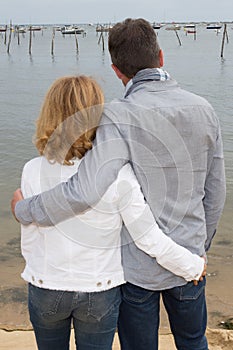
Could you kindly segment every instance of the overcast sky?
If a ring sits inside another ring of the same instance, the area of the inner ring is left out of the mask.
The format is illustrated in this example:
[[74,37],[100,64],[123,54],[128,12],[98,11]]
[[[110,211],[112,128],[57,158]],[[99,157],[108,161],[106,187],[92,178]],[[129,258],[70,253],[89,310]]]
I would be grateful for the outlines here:
[[13,23],[17,24],[26,23],[32,24],[41,23],[103,23],[120,21],[127,17],[137,18],[142,17],[152,22],[154,21],[158,22],[171,21],[179,22],[188,21],[233,21],[233,0],[159,0],[100,0],[8,0],[4,1],[2,0],[0,10],[0,23],[7,24],[12,19]]

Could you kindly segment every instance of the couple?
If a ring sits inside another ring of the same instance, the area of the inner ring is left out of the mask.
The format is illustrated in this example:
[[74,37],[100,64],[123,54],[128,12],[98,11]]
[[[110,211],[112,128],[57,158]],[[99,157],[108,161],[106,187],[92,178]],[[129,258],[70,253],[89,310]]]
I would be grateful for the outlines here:
[[22,224],[22,250],[27,263],[22,277],[29,282],[29,310],[39,349],[69,349],[70,326],[73,321],[77,348],[82,350],[93,349],[110,350],[117,323],[122,350],[141,350],[158,349],[159,305],[161,295],[168,314],[177,349],[184,350],[208,350],[205,334],[207,318],[205,296],[205,264],[203,258],[210,246],[224,205],[225,192],[224,164],[219,122],[211,106],[202,98],[181,89],[173,79],[163,70],[163,56],[158,44],[155,32],[149,23],[142,19],[129,19],[115,25],[109,34],[109,47],[113,70],[126,87],[124,98],[115,100],[105,107],[102,114],[103,98],[102,91],[94,80],[83,76],[60,79],[53,84],[47,95],[37,123],[36,145],[42,157],[36,158],[25,165],[22,177],[22,192],[27,199],[23,200],[20,191],[16,191],[12,200],[12,211]]

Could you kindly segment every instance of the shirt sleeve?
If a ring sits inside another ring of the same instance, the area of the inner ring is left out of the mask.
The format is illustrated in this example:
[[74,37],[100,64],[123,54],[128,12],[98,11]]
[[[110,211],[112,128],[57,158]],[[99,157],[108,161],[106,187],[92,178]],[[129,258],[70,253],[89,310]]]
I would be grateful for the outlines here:
[[220,130],[220,126],[218,124],[218,129],[216,141],[216,146],[214,154],[211,160],[205,184],[205,196],[203,202],[205,213],[206,224],[207,234],[207,238],[205,244],[205,250],[208,251],[210,247],[213,238],[216,232],[218,222],[222,213],[224,206],[226,194],[225,167],[224,169],[223,143]]
[[98,203],[101,198],[106,191],[110,184],[112,184],[117,177],[119,171],[122,167],[129,159],[128,147],[120,130],[120,126],[112,122],[110,117],[105,114],[102,118],[101,123],[97,130],[95,142],[93,149],[87,152],[80,165],[77,173],[66,182],[62,183],[50,190],[24,200],[17,203],[15,210],[15,214],[17,218],[21,223],[26,225],[34,222],[42,226],[50,226],[81,213]]
[[136,246],[152,257],[156,258],[157,262],[162,266],[176,275],[183,277],[186,281],[197,280],[201,277],[204,267],[204,259],[177,244],[160,229],[156,222],[148,204],[146,203],[136,178],[130,166],[126,165],[121,171],[121,172],[117,186],[119,209],[123,220]]

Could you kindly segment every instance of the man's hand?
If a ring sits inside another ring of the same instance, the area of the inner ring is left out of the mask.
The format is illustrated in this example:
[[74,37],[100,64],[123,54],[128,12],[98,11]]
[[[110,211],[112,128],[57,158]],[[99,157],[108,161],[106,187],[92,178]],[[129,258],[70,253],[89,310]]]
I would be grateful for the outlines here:
[[20,188],[19,188],[14,192],[13,197],[11,201],[11,210],[13,215],[17,221],[18,221],[18,220],[15,215],[15,207],[17,202],[23,200],[24,198],[23,196]]
[[[207,265],[205,262],[204,267],[201,277],[200,276],[199,280],[195,280],[193,281],[194,285],[198,285],[199,281],[203,281],[203,278],[206,276],[207,272]],[[202,258],[206,261],[206,260],[203,256]]]

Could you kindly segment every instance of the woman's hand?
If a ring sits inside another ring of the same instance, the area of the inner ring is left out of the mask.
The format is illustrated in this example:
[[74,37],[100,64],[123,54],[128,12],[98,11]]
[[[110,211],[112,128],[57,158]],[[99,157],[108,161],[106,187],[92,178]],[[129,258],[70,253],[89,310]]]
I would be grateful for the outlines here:
[[194,285],[198,285],[199,281],[203,281],[203,278],[206,276],[207,272],[207,266],[205,257],[201,257],[203,258],[205,262],[203,271],[201,277],[200,276],[199,280],[195,280],[193,281]]
[[19,222],[19,221],[15,215],[15,207],[18,201],[20,201],[24,199],[24,197],[23,196],[20,188],[19,188],[14,192],[13,197],[11,201],[11,210],[13,215],[15,219]]

